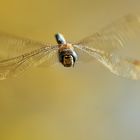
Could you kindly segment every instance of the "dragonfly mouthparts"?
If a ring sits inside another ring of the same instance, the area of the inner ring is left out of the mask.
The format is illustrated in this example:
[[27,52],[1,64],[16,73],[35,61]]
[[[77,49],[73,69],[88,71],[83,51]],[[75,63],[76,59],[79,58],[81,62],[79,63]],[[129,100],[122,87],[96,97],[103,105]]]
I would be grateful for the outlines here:
[[56,33],[55,36],[56,40],[58,44],[66,44],[66,41],[63,35],[59,33]]

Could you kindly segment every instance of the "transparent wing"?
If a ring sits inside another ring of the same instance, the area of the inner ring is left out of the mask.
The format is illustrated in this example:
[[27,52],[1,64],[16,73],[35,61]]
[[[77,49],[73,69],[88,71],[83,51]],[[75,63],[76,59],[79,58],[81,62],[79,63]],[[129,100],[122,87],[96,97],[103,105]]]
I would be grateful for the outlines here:
[[0,60],[5,59],[6,59],[18,56],[24,54],[28,52],[30,52],[36,49],[44,47],[47,44],[45,44],[38,42],[28,39],[12,35],[2,32],[0,32]]
[[139,48],[140,42],[140,21],[138,17],[132,15],[128,15],[111,24],[104,28],[100,31],[91,36],[84,39],[75,45],[75,47],[82,50],[95,58],[108,68],[109,70],[115,74],[128,78],[133,79],[140,79],[140,61],[138,57],[140,57],[140,46]]
[[46,47],[40,48],[29,53],[26,53],[17,57],[12,58],[5,60],[1,60],[0,63],[0,80],[2,80],[8,78],[12,76],[17,76],[26,70],[31,67],[40,65],[41,64],[46,61],[50,61],[48,60],[50,59],[52,54],[57,52],[58,46],[54,46],[50,47]]

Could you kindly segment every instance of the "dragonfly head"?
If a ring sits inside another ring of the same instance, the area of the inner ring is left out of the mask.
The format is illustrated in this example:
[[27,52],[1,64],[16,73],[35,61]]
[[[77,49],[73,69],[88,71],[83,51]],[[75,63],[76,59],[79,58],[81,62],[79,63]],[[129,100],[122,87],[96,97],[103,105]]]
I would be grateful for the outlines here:
[[75,51],[67,50],[65,50],[59,53],[59,60],[63,65],[65,67],[69,67],[74,66],[75,62],[77,59],[77,55]]
[[66,41],[63,35],[59,33],[55,34],[55,37],[58,44],[66,44]]

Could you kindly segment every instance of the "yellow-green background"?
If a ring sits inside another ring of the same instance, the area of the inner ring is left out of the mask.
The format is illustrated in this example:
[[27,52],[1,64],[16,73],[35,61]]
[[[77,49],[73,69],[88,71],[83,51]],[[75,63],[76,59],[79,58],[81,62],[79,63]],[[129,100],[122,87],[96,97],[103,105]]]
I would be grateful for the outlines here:
[[[99,64],[93,60],[93,62],[74,65],[76,66],[71,69],[64,68],[60,65],[58,65],[46,68],[34,68],[17,78],[0,81],[0,140],[94,140],[140,140],[140,81],[132,81],[115,76],[100,64]],[[140,1],[138,0],[71,0],[67,1],[63,0],[0,0],[0,29],[7,32],[40,41],[44,41],[55,44],[54,35],[57,32],[62,32],[68,40],[75,41],[91,34],[113,20],[128,13],[139,13]]]

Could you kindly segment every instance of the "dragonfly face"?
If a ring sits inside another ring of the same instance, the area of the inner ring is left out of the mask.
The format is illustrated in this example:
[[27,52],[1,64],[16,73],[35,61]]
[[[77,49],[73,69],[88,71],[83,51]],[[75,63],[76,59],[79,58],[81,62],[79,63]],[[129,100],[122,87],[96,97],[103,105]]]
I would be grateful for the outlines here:
[[59,46],[58,55],[60,63],[64,64],[63,65],[63,66],[68,67],[74,66],[76,59],[77,61],[77,56],[76,52],[75,52],[73,47],[72,44],[66,43],[65,39],[64,38],[61,34],[57,34],[55,35],[56,39],[56,40]]

